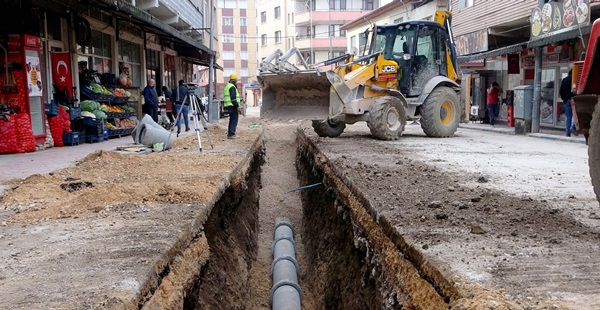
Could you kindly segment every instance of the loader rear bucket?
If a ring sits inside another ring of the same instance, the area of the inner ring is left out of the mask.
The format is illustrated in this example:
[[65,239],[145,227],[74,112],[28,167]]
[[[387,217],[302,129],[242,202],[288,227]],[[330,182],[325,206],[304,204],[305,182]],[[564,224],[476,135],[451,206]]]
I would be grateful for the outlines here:
[[329,108],[330,84],[324,72],[319,74],[315,71],[305,71],[286,74],[262,74],[257,77],[262,86],[262,102],[260,114],[262,118],[289,120],[323,120],[328,118],[329,114]]

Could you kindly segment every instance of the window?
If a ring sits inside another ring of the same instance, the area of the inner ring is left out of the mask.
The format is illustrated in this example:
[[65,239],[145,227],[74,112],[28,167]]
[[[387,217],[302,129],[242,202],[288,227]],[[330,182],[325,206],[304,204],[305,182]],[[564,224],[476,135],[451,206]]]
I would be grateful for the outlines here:
[[240,59],[243,60],[248,60],[248,52],[246,51],[242,51],[240,54]]
[[266,11],[262,11],[264,12],[261,12],[261,23],[266,23],[267,16],[266,15]]
[[404,18],[403,17],[399,17],[401,18],[394,19],[393,24],[397,24],[403,22]]
[[459,0],[459,9],[464,9],[470,7],[472,7],[474,4],[474,0]]
[[230,75],[236,73],[236,72],[235,68],[224,68],[223,72],[223,76],[228,80]]
[[329,7],[331,10],[342,11],[346,10],[346,0],[329,0]]
[[234,18],[232,17],[227,16],[223,16],[222,19],[222,25],[225,26],[233,26],[234,24]]
[[241,17],[240,20],[240,26],[247,26],[247,18],[245,17]]
[[375,6],[375,0],[363,0],[363,10],[374,10]]
[[311,27],[307,27],[306,30],[307,34],[306,37],[309,38],[314,38],[314,32],[315,26]]
[[240,37],[240,43],[248,43],[247,36],[246,34],[241,34]]
[[278,6],[274,8],[274,13],[275,19],[280,19],[281,15],[281,10],[280,6]]
[[356,35],[352,36],[351,35],[350,42],[350,49],[352,52],[352,49],[356,47]]
[[265,34],[261,35],[261,44],[262,46],[266,46],[267,44],[267,36],[268,35]]
[[126,72],[129,71],[129,76],[132,81],[132,85],[137,87],[141,86],[141,45],[125,40],[121,39],[119,42],[119,75],[127,68]]
[[247,69],[249,68],[241,68],[240,71],[240,76],[244,77],[248,77],[249,70]]
[[90,46],[78,46],[78,62],[85,61],[86,65],[85,69],[97,70],[100,73],[108,73],[112,72],[112,52],[111,46],[112,39],[110,35],[97,31],[91,30],[92,37]]
[[236,4],[237,0],[219,0],[219,7],[222,8],[236,8]]
[[231,34],[225,34],[223,35],[222,36],[222,42],[225,43],[234,43],[234,36]]
[[340,30],[341,25],[330,25],[329,28],[329,36],[334,37],[344,37],[345,35],[345,30]]
[[240,9],[244,9],[247,8],[247,0],[239,0],[239,7]]
[[222,59],[225,60],[235,60],[235,52],[233,51],[223,51],[222,54]]
[[276,31],[275,34],[275,43],[281,43],[281,31]]

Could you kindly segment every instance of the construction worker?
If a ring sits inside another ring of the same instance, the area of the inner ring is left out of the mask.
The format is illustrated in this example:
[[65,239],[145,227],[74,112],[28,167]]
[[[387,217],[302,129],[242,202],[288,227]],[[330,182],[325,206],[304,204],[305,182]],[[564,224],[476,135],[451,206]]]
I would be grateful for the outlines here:
[[229,115],[229,121],[227,137],[229,139],[237,139],[240,137],[236,135],[236,129],[238,121],[241,99],[240,95],[237,89],[236,83],[237,83],[237,74],[231,74],[229,82],[224,89],[224,106],[227,110]]

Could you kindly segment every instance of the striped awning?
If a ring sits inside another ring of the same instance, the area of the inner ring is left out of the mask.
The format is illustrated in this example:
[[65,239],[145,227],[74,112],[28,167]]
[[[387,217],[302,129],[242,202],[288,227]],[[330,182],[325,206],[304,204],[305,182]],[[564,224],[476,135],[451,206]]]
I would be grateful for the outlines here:
[[527,44],[527,48],[529,49],[546,46],[547,45],[579,37],[581,35],[585,35],[589,34],[591,29],[591,25],[581,26],[581,29],[577,28],[566,31],[565,32],[557,33],[538,39],[529,41]]

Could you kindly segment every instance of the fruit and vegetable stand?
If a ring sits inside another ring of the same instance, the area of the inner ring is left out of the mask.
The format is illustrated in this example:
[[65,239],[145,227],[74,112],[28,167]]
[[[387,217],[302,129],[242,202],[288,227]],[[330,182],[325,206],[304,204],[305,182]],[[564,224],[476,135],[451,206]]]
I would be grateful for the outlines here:
[[[106,129],[106,136],[111,137],[129,135],[137,124],[137,115],[139,111],[137,105],[130,105],[129,103],[132,93],[122,88],[114,88],[112,91],[100,84],[94,83],[90,83],[81,89],[82,98],[88,98],[82,104],[82,110],[91,113],[96,118],[104,120]],[[139,89],[132,89],[137,96]],[[92,117],[92,115],[87,116]]]

